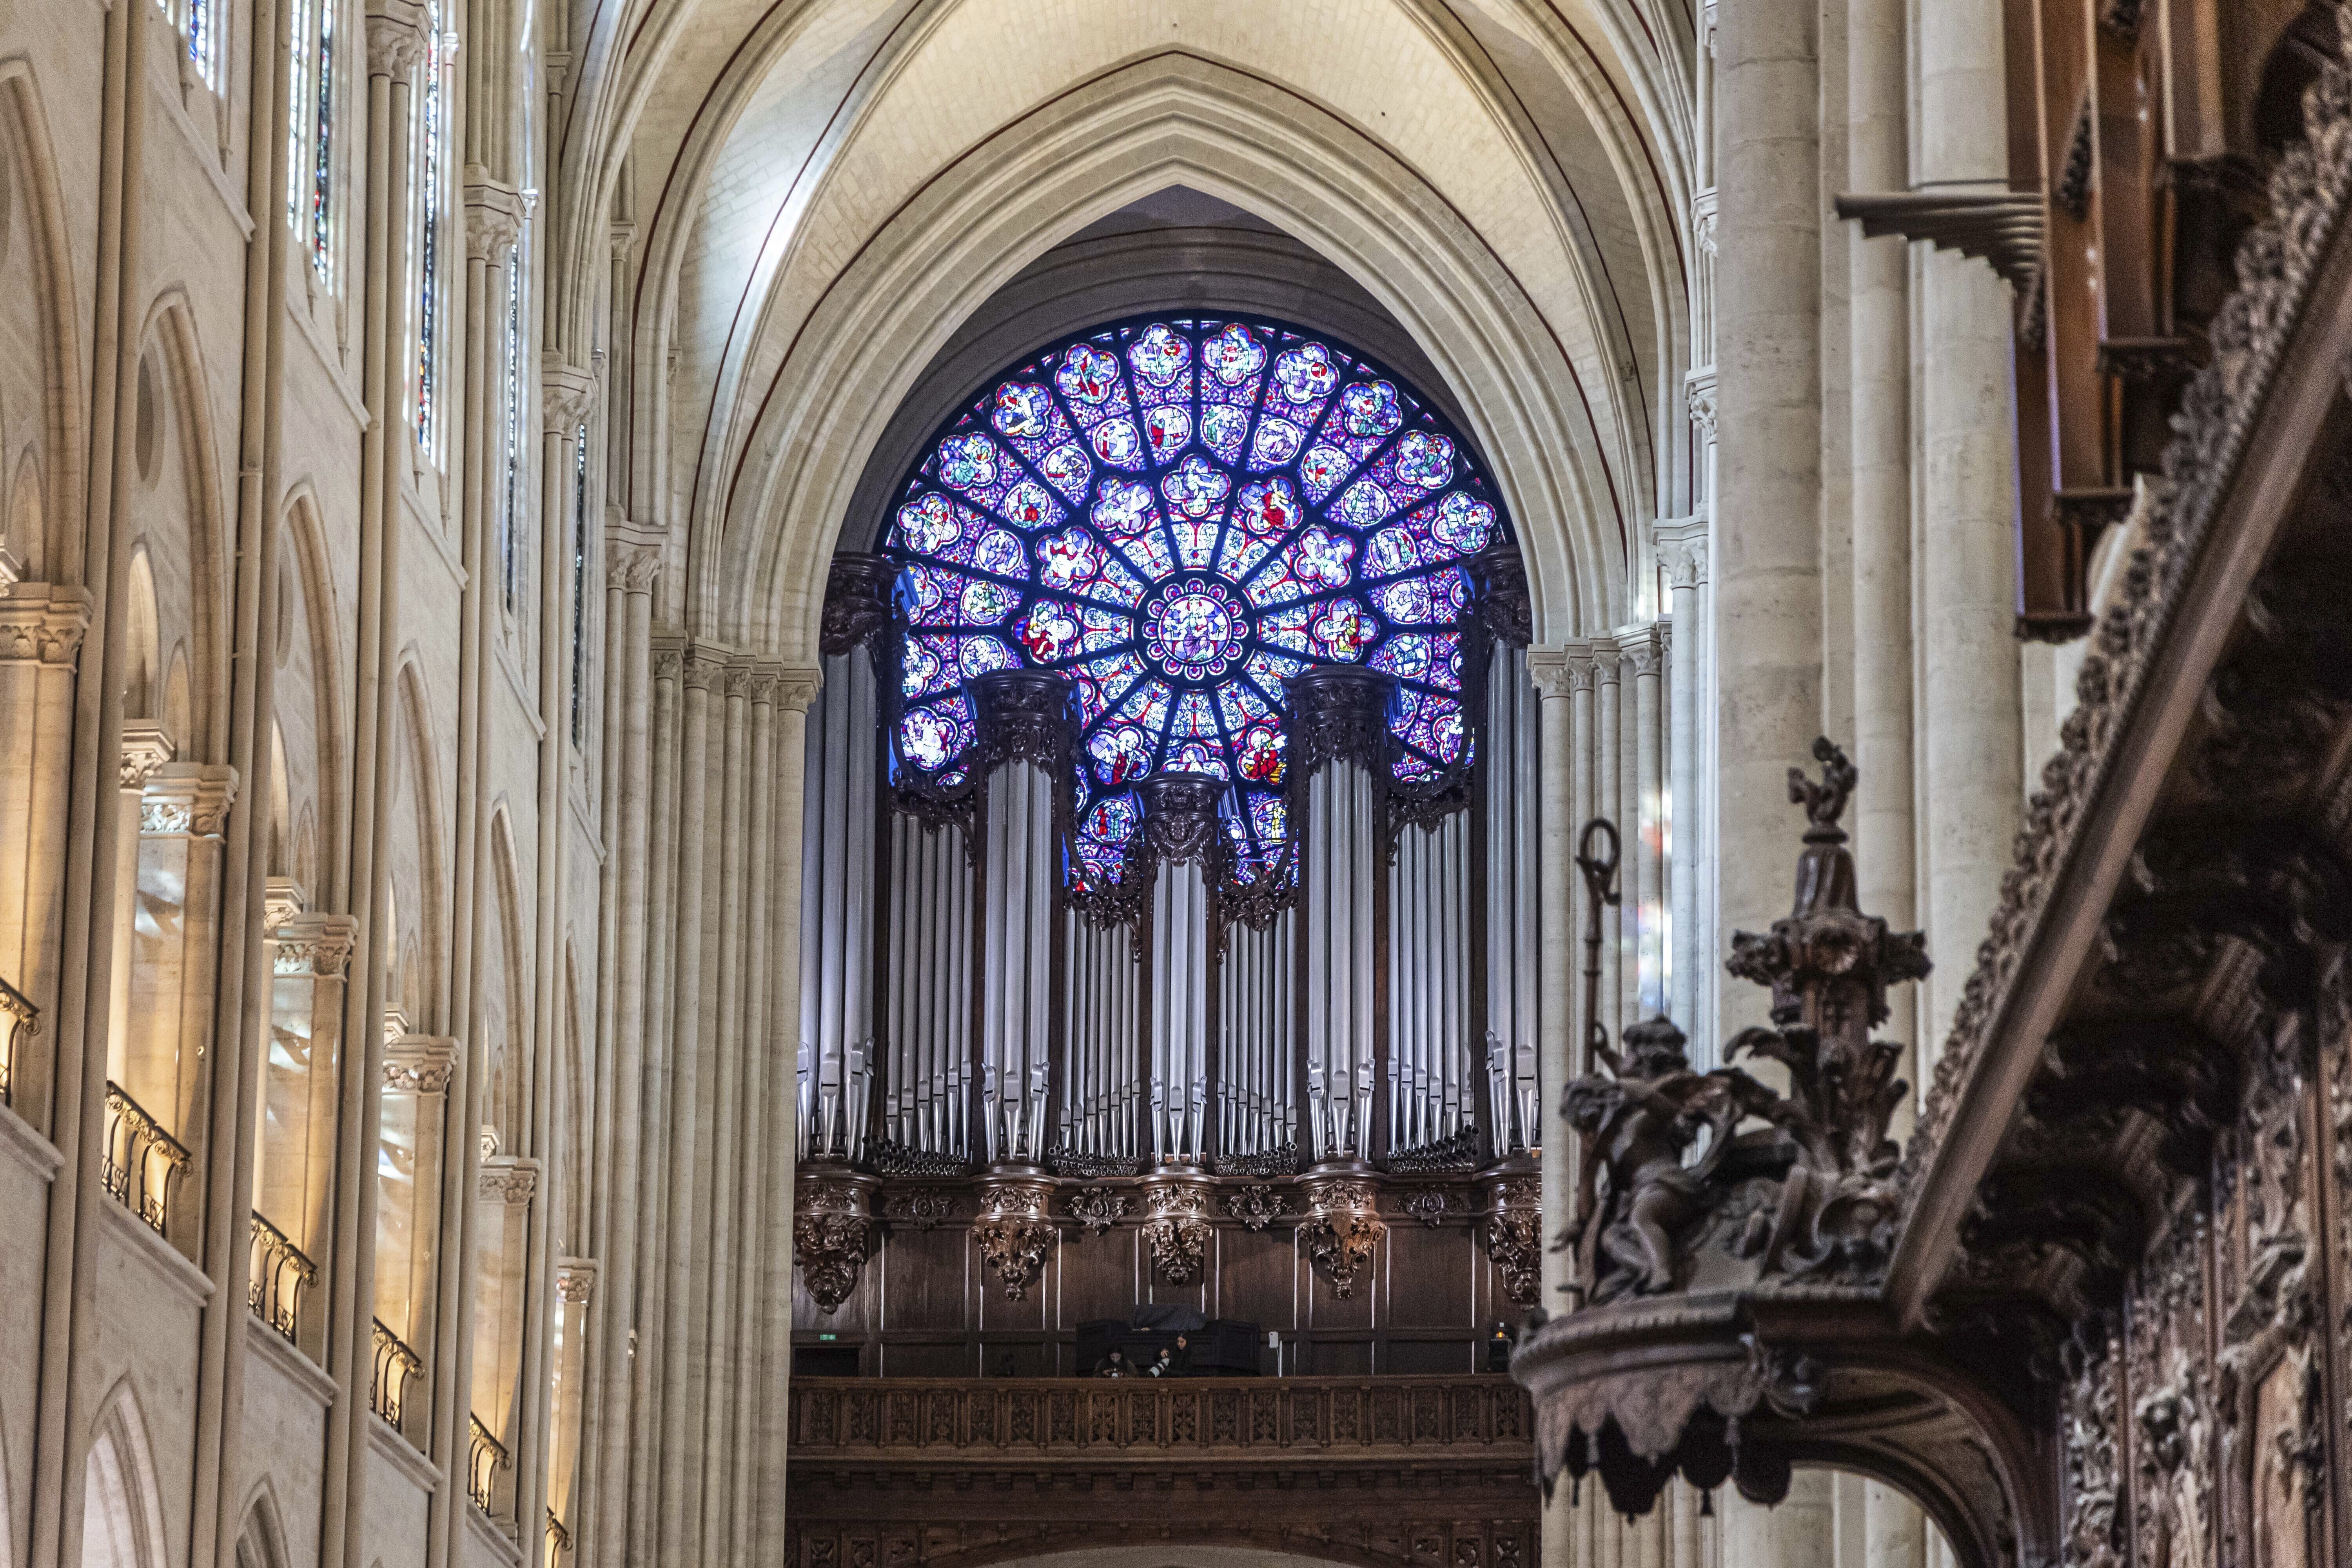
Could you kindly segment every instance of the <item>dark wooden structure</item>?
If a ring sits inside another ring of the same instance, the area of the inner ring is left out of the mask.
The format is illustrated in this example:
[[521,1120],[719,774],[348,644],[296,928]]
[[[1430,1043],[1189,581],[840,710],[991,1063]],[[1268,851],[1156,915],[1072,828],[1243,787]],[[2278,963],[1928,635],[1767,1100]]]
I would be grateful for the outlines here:
[[1531,1477],[1531,1415],[1524,1393],[1505,1378],[1092,1380],[803,1379],[793,1385],[787,1562],[796,1568],[939,1568],[985,1563],[1056,1550],[1180,1542],[1255,1546],[1376,1568],[1439,1563],[1452,1568],[1533,1568],[1538,1559],[1540,1497]]

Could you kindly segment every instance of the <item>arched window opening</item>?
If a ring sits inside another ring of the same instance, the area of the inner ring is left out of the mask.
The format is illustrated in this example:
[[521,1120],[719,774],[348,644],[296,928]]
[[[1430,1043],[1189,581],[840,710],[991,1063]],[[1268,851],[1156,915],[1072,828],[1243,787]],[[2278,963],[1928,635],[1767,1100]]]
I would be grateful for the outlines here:
[[583,420],[575,429],[572,504],[571,582],[570,738],[575,750],[584,746],[585,687],[587,676],[586,599],[588,582],[588,427]]
[[417,323],[414,369],[415,427],[417,443],[429,454],[438,450],[442,205],[446,198],[446,77],[456,36],[442,33],[443,15],[438,0],[426,0],[426,30],[416,119],[413,185],[415,205],[414,298]]
[[335,0],[295,0],[291,15],[289,119],[288,220],[298,243],[303,247],[318,284],[331,288],[334,280],[331,245],[331,172],[334,96]]
[[1081,1176],[1178,1164],[1272,1174],[1337,1158],[1407,1170],[1464,1169],[1528,1146],[1535,1066],[1532,894],[1496,861],[1532,847],[1536,707],[1526,679],[1525,579],[1500,501],[1471,447],[1427,399],[1384,367],[1328,335],[1255,318],[1133,320],[1073,336],[1010,368],[936,434],[897,493],[876,554],[836,558],[824,617],[825,680],[809,723],[801,1089],[803,1153],[928,1173],[1016,1160]]
[[522,518],[522,399],[523,395],[521,247],[520,242],[509,258],[505,326],[503,339],[503,481],[499,539],[499,568],[503,610],[510,617],[517,608],[519,537]]

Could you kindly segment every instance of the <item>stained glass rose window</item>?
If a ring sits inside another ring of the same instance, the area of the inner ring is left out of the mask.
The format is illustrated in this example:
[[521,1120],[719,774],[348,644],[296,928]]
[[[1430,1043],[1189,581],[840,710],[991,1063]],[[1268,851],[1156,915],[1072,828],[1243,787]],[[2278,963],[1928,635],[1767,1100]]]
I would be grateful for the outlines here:
[[1337,342],[1266,321],[1171,319],[1132,322],[1080,335],[1016,366],[934,438],[898,496],[885,547],[899,562],[906,621],[895,763],[950,784],[974,736],[966,681],[988,670],[1025,666],[1063,671],[1073,682],[1082,723],[1074,784],[1076,880],[1097,886],[1116,878],[1141,814],[1135,785],[1163,769],[1210,772],[1234,784],[1228,826],[1243,878],[1273,866],[1286,837],[1284,679],[1318,664],[1366,664],[1396,678],[1397,777],[1408,784],[1435,779],[1469,747],[1458,619],[1469,592],[1461,563],[1507,534],[1491,486],[1451,426],[1394,374]]

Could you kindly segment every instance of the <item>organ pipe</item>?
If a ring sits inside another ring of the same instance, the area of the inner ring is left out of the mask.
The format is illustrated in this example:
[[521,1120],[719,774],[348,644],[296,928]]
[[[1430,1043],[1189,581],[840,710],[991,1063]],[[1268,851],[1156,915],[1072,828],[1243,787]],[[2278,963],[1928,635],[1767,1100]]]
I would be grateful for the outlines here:
[[1538,897],[1540,772],[1538,725],[1540,699],[1528,674],[1525,648],[1499,642],[1492,653],[1488,697],[1488,729],[1483,780],[1486,816],[1486,953],[1489,1110],[1497,1155],[1520,1152],[1540,1142],[1540,1098],[1537,1069],[1539,955]]
[[1263,929],[1237,923],[1227,931],[1221,978],[1218,1131],[1222,1153],[1243,1156],[1266,1154],[1296,1141],[1293,971],[1297,940],[1296,910],[1285,908]]
[[875,774],[878,715],[876,673],[870,650],[861,645],[824,658],[824,680],[806,723],[803,893],[802,1013],[798,1052],[799,1147],[802,1157],[860,1158],[873,1069],[870,878],[878,791]]
[[984,1154],[989,1161],[1035,1161],[1044,1154],[1049,1076],[1050,986],[1054,781],[1042,768],[1025,760],[1004,763],[990,777],[985,836],[986,901],[980,1094],[984,1110]]
[[1228,792],[1224,780],[1214,775],[1167,771],[1143,784],[1142,863],[1129,872],[1153,876],[1150,934],[1153,954],[1150,1091],[1150,1152],[1158,1163],[1199,1163],[1206,1159],[1208,1016],[1208,873],[1223,838],[1218,806]]
[[1310,1156],[1317,1161],[1367,1157],[1370,1152],[1377,1035],[1375,1010],[1374,931],[1381,771],[1385,768],[1393,683],[1370,669],[1339,667],[1311,670],[1286,682],[1292,715],[1291,763],[1305,775],[1305,908],[1313,913],[1306,927],[1306,1068]]

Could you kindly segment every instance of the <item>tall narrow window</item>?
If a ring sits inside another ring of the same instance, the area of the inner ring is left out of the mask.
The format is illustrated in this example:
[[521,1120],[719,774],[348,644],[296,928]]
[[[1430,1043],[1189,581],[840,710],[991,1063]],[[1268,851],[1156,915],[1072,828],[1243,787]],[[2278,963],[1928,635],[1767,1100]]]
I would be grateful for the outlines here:
[[521,461],[520,440],[522,389],[521,331],[521,249],[519,243],[509,259],[503,351],[504,360],[503,436],[504,489],[499,545],[500,578],[504,609],[510,616],[516,608],[518,542],[521,515]]
[[181,0],[173,9],[176,12],[176,20],[185,38],[189,60],[198,74],[208,83],[215,83],[214,58],[217,50],[215,37],[217,19],[213,0]]
[[295,0],[291,16],[289,145],[288,220],[292,230],[308,253],[313,272],[321,284],[332,284],[331,234],[334,20],[334,0]]
[[587,473],[587,425],[583,422],[576,427],[572,503],[571,666],[570,728],[573,747],[583,745],[583,718],[585,710],[583,693],[586,662],[586,563],[588,538]]
[[445,46],[439,5],[427,4],[427,25],[419,115],[419,150],[415,182],[419,209],[415,302],[418,314],[414,416],[418,443],[429,449],[437,445],[437,374],[440,212],[444,192],[443,165],[446,140]]

